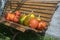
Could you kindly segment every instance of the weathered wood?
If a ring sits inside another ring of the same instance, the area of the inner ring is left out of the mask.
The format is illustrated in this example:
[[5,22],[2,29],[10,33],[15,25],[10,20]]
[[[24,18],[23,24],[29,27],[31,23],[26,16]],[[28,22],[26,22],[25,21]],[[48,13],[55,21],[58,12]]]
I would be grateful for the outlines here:
[[43,12],[48,13],[53,13],[53,11],[46,10],[42,10],[32,9],[25,8],[21,8],[20,10],[31,11],[29,12],[33,11],[37,11],[35,12],[39,13]]
[[49,6],[55,6],[56,4],[47,3],[35,2],[27,2],[23,4],[28,5],[38,5]]
[[[29,14],[31,11],[34,11],[35,15],[37,16],[40,15],[42,19],[47,22],[48,26],[50,21],[51,21],[51,19],[55,11],[56,7],[57,7],[57,2],[26,2],[23,4],[20,3],[21,4],[21,7],[19,8],[19,10],[21,13],[26,13],[26,14]],[[30,27],[27,27],[23,25],[20,25],[20,24],[14,23],[15,22],[7,21],[4,24],[12,27],[18,30],[24,32],[25,30],[30,29],[36,32],[41,32],[42,31],[36,30],[36,29],[32,29]],[[7,4],[8,6],[7,7],[5,7],[6,10],[5,11],[9,11],[10,10],[16,9],[18,5],[17,4],[18,2],[16,1],[15,2],[13,1],[11,2],[11,4],[9,5],[9,4]],[[9,6],[11,6],[9,7]],[[44,31],[44,30],[43,30]]]

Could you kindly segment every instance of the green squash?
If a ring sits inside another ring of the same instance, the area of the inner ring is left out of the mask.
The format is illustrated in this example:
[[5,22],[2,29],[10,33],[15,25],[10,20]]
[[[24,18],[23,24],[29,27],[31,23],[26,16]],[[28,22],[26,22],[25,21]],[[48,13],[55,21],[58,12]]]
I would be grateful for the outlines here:
[[19,19],[19,23],[22,24],[23,24],[24,21],[27,16],[28,15],[22,14]]

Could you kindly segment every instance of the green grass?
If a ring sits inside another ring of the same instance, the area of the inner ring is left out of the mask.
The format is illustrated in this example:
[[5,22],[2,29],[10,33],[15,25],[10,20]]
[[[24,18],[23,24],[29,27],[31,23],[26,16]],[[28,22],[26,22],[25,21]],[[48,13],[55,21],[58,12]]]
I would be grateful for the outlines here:
[[[55,38],[51,36],[46,36],[45,38],[43,35],[40,34],[40,35],[37,35],[38,34],[30,30],[27,30],[26,32],[23,33],[23,32],[17,31],[16,29],[11,28],[3,24],[2,23],[0,24],[0,40],[12,40],[13,39],[13,40],[43,40],[44,39],[44,40],[55,40]],[[16,37],[14,38],[14,36]],[[16,34],[17,34],[17,35]],[[16,35],[16,36],[15,35]],[[57,39],[56,40],[57,40]]]
[[[11,28],[7,26],[2,23],[0,25],[0,35],[3,34],[5,36],[2,37],[1,35],[0,39],[3,38],[5,39],[3,40],[7,39],[5,40],[13,40],[11,39],[18,40],[43,40],[43,35],[38,35],[34,32],[30,30],[28,30],[25,32],[24,33],[16,30],[16,29]],[[15,36],[15,35],[17,32],[18,34]],[[13,37],[14,35],[15,37],[16,38]]]
[[0,34],[0,40],[10,40],[10,37],[8,37],[4,35],[1,33]]
[[55,36],[46,34],[44,38],[44,40],[60,40],[60,38],[56,37]]

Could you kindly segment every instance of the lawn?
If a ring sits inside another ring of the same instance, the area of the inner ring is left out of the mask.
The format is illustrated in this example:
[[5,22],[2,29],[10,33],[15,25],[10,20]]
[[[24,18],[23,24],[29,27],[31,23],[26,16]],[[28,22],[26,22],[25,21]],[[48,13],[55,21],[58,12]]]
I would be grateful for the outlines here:
[[25,32],[24,33],[17,30],[9,27],[5,25],[2,23],[0,25],[0,40],[43,40],[44,36],[44,34],[41,35],[34,32],[30,30],[28,30]]
[[1,23],[0,26],[0,40],[60,40],[57,38],[52,37],[54,36],[50,36],[46,35],[44,38],[44,33],[42,34],[38,34],[30,30],[28,30],[25,32],[24,33],[17,30],[9,27]]

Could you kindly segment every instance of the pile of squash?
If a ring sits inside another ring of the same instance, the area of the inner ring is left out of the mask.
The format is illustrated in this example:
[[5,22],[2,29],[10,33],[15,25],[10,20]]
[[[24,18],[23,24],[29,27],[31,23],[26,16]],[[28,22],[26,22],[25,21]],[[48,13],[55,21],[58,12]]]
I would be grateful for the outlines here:
[[27,26],[31,28],[36,29],[42,31],[45,29],[47,29],[47,28],[46,25],[47,27],[47,22],[43,21],[40,16],[41,15],[37,16],[35,15],[33,11],[30,13],[28,13],[28,15],[24,13],[22,13],[19,11],[15,11],[14,13],[11,12],[7,12],[5,16],[5,19],[9,21],[10,21],[21,24],[25,26]]

